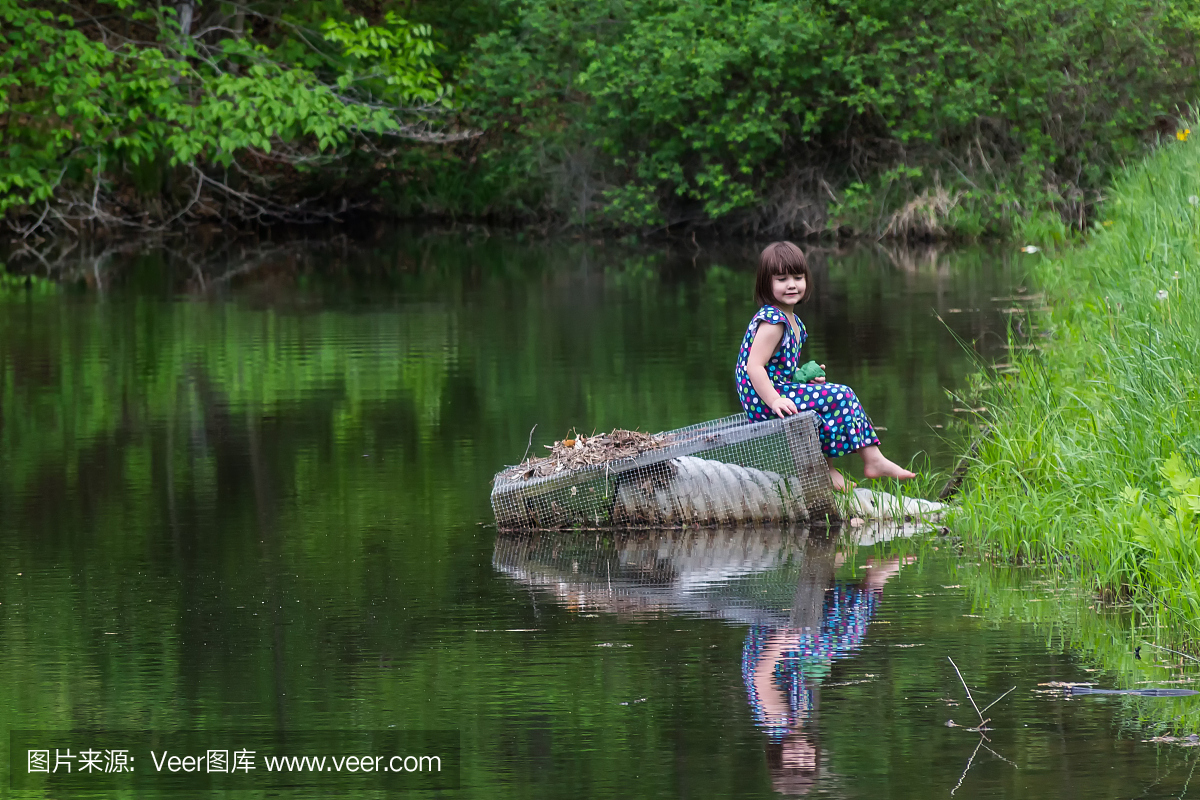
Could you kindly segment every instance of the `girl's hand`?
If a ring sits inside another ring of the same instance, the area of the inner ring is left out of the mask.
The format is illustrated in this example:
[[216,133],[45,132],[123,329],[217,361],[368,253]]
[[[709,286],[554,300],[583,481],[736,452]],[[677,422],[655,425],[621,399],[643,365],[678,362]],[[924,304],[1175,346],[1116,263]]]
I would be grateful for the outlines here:
[[798,410],[794,402],[788,398],[781,396],[770,406],[773,413],[782,418],[791,415],[796,414]]
[[[821,384],[826,383],[826,377],[822,376],[813,379],[810,383]],[[826,368],[824,364],[820,364],[821,369],[824,370]]]

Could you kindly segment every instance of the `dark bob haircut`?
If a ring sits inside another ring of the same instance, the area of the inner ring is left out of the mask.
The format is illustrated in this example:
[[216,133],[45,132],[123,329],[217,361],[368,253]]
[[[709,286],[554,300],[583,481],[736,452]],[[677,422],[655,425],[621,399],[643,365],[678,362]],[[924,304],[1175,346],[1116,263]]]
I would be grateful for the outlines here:
[[792,275],[803,276],[806,281],[805,291],[800,300],[801,303],[806,302],[812,293],[812,279],[805,255],[795,244],[787,241],[770,243],[760,254],[755,287],[755,300],[761,306],[775,303],[772,284],[773,277],[779,275]]

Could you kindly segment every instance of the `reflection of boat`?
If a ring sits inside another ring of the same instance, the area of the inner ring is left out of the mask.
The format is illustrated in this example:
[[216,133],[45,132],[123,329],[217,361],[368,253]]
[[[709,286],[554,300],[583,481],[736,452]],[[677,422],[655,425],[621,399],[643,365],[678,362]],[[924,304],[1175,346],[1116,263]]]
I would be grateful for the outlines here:
[[725,619],[740,624],[794,625],[814,611],[797,602],[803,588],[819,578],[814,573],[821,566],[821,582],[832,579],[832,560],[810,558],[814,547],[827,553],[833,544],[872,544],[912,533],[911,526],[874,524],[858,528],[745,527],[739,528],[564,533],[560,532],[498,533],[493,556],[493,567],[518,582],[551,593],[559,603],[573,610],[590,609],[630,615],[676,613]]

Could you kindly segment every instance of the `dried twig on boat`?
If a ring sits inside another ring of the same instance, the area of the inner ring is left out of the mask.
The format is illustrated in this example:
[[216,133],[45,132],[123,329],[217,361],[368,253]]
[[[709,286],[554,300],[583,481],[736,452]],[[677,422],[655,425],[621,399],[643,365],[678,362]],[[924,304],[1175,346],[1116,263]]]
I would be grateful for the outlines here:
[[512,481],[528,480],[535,477],[545,477],[564,470],[569,470],[637,456],[644,452],[660,448],[669,443],[671,437],[661,434],[654,435],[623,429],[615,429],[609,433],[587,436],[571,434],[551,445],[544,446],[551,451],[547,456],[531,458],[518,465],[509,468],[500,474],[501,478]]

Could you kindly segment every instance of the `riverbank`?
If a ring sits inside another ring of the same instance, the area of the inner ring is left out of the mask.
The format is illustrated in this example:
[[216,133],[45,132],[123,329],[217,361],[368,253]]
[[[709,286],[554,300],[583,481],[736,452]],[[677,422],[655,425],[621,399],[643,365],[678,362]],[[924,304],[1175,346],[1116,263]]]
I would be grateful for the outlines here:
[[1195,257],[1200,245],[1200,147],[1188,142],[1161,148],[1115,182],[1087,244],[1055,255],[1038,256],[1030,277],[1045,291],[1049,310],[1037,318],[1014,321],[1014,330],[1029,334],[1032,322],[1042,334],[1012,339],[1012,368],[988,372],[977,387],[987,406],[992,435],[983,443],[962,497],[957,526],[966,539],[1010,560],[1044,561],[1081,580],[1104,599],[1129,605],[1180,647],[1193,650],[1200,614],[1200,545],[1196,520],[1200,509],[1200,393],[1200,279]]

